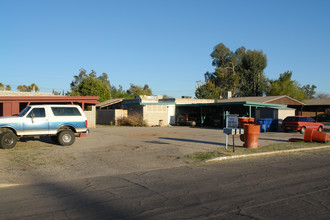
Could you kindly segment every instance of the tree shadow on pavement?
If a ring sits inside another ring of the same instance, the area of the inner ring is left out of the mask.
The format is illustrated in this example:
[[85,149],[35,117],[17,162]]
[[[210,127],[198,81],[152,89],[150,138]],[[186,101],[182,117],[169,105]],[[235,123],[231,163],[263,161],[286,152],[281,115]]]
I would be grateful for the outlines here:
[[[138,214],[136,211],[125,208],[125,210],[120,202],[130,201],[126,198],[121,198],[119,201],[120,195],[113,194],[110,189],[109,192],[99,191],[96,189],[89,189],[88,183],[84,186],[81,185],[82,182],[77,181],[73,181],[68,184],[57,182],[43,183],[30,185],[26,185],[9,188],[1,193],[6,198],[10,194],[18,194],[11,201],[12,204],[24,204],[24,208],[20,208],[19,212],[14,212],[14,206],[6,205],[6,211],[1,213],[2,208],[0,208],[0,215],[6,219],[24,218],[33,219],[131,219]],[[33,202],[29,202],[28,197],[31,197]]]

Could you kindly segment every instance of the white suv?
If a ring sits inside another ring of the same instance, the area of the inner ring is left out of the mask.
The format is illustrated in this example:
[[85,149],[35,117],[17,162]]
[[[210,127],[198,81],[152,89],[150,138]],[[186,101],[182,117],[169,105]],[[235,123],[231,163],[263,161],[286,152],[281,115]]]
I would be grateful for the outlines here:
[[84,133],[88,133],[87,124],[87,119],[81,107],[77,105],[29,105],[18,116],[6,117],[0,117],[0,147],[5,149],[12,148],[16,145],[17,140],[21,137],[32,136],[42,136],[46,135],[51,136],[52,140],[62,145],[70,145],[74,143],[75,139],[75,134]]

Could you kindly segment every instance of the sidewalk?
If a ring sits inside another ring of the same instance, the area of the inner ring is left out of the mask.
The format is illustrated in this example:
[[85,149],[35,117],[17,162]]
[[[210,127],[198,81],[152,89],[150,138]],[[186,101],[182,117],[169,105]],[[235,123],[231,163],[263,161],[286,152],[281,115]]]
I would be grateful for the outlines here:
[[322,146],[318,147],[304,148],[285,150],[279,151],[265,152],[249,154],[239,155],[230,156],[220,157],[215,158],[205,161],[207,163],[216,162],[226,160],[242,158],[253,157],[265,156],[277,154],[288,153],[303,151],[307,151],[325,149],[330,148],[330,146]]

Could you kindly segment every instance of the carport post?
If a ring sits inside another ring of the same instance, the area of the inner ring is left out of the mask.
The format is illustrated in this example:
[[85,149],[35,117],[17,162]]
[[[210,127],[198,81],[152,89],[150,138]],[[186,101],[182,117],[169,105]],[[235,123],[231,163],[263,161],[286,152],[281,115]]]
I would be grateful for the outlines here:
[[249,116],[251,119],[252,108],[251,104],[249,107]]
[[226,117],[225,113],[225,109],[226,108],[222,107],[223,121],[223,129],[225,126]]
[[201,118],[201,127],[202,127],[204,122],[203,117],[203,111],[201,106],[201,112],[200,110],[201,114],[200,116]]

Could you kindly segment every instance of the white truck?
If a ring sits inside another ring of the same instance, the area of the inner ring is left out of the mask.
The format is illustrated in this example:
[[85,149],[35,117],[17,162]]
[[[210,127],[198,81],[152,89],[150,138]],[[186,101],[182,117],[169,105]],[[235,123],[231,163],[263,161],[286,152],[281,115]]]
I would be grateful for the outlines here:
[[0,117],[0,148],[9,149],[15,146],[20,137],[50,136],[52,140],[59,144],[64,146],[73,144],[75,140],[75,134],[84,133],[88,133],[87,124],[87,119],[81,107],[77,105],[29,105],[18,116],[4,117]]

